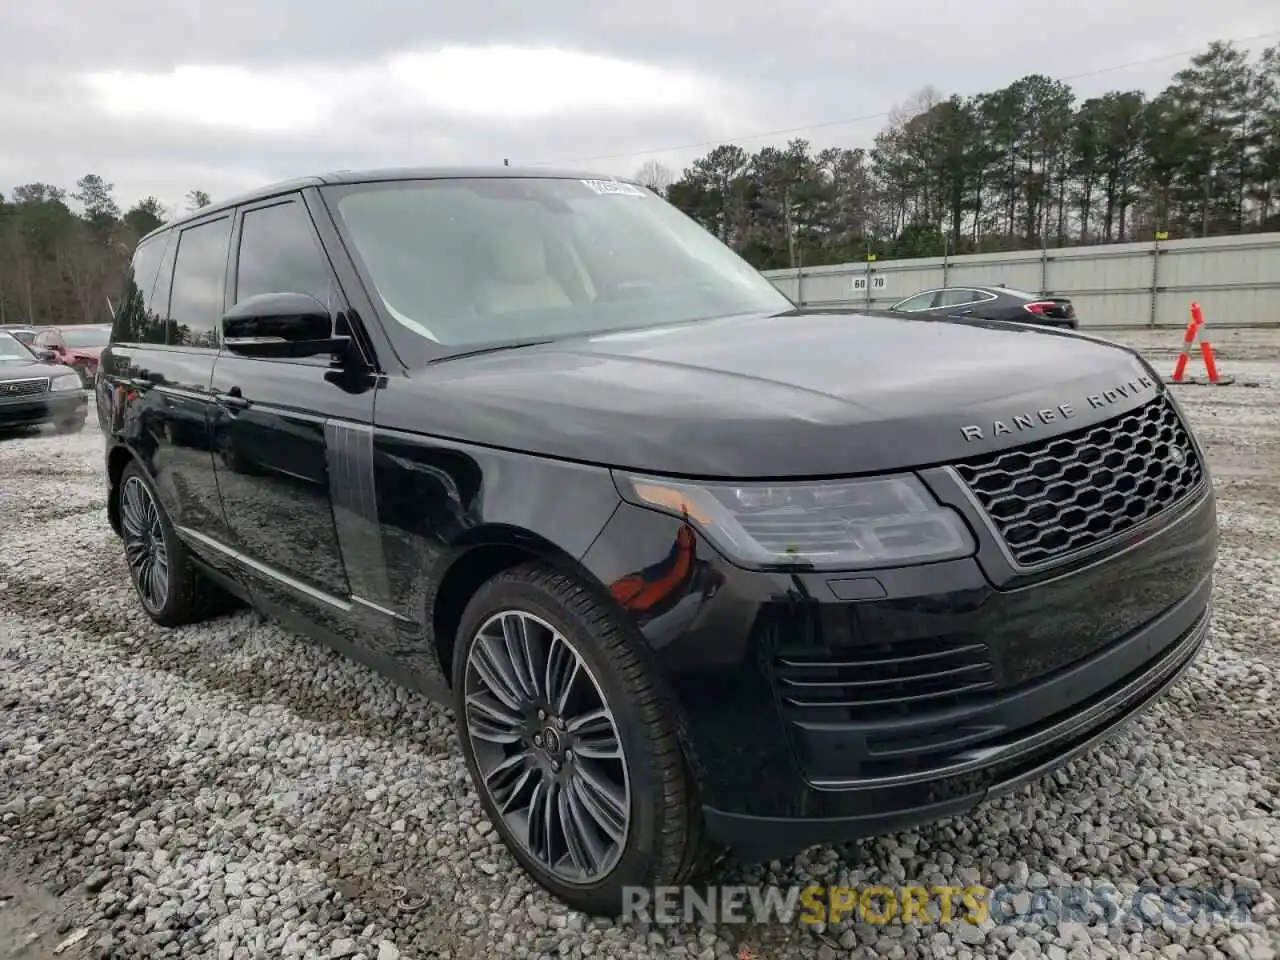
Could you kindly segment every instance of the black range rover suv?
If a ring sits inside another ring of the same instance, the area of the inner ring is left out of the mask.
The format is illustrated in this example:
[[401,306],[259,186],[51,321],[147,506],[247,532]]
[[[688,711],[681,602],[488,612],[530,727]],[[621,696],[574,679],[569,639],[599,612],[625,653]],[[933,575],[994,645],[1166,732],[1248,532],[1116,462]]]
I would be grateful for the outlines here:
[[666,202],[631,182],[507,168],[341,173],[278,185],[163,227],[140,242],[99,381],[110,509],[141,604],[160,625],[191,623],[236,598],[454,708],[466,762],[483,803],[519,863],[560,898],[591,913],[616,911],[626,886],[681,883],[726,847],[755,860],[959,813],[1078,754],[1153,703],[1190,664],[1207,636],[1218,524],[1204,455],[1156,373],[1136,353],[1080,334],[968,321],[799,311],[756,271]]

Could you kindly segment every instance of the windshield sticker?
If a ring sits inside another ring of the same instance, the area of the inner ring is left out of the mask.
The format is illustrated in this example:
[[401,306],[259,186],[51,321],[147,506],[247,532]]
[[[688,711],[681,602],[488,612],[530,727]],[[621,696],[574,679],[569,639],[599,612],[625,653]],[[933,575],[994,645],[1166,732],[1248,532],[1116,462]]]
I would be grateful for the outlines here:
[[583,180],[582,182],[596,193],[602,195],[644,196],[644,190],[632,184],[620,181],[598,180]]

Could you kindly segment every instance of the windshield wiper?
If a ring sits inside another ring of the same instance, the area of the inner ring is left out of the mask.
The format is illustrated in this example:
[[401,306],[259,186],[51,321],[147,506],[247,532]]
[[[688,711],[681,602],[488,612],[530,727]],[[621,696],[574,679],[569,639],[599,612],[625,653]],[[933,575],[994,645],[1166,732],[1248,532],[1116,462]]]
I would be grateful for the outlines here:
[[526,340],[494,344],[451,354],[430,361],[431,364],[502,351],[547,344],[555,342],[551,339],[540,339],[538,340]]

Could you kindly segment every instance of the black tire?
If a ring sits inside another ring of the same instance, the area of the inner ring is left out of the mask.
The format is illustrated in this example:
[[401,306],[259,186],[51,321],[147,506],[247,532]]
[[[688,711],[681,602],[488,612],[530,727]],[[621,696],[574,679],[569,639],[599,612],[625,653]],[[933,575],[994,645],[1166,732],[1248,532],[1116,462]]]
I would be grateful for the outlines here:
[[[675,731],[649,668],[638,656],[616,614],[574,578],[547,565],[535,561],[500,573],[484,584],[469,601],[459,625],[453,660],[454,709],[465,762],[487,814],[517,862],[542,886],[571,907],[596,916],[616,916],[624,908],[624,889],[686,883],[709,862],[699,805]],[[629,782],[629,825],[614,866],[589,883],[569,882],[535,859],[505,821],[479,769],[466,706],[467,663],[482,627],[504,611],[531,614],[559,632],[587,666],[606,707],[615,720]]]
[[153,503],[158,519],[161,540],[167,557],[166,585],[159,603],[149,600],[139,581],[139,570],[130,562],[126,545],[126,562],[132,582],[142,608],[155,623],[169,628],[203,621],[220,612],[228,599],[222,591],[200,574],[191,557],[190,552],[176,534],[150,480],[135,461],[125,467],[120,478],[122,528],[125,528],[123,499],[130,483],[140,483]]
[[55,432],[60,435],[67,435],[79,433],[85,428],[87,417],[79,417],[81,418],[58,422],[55,426]]

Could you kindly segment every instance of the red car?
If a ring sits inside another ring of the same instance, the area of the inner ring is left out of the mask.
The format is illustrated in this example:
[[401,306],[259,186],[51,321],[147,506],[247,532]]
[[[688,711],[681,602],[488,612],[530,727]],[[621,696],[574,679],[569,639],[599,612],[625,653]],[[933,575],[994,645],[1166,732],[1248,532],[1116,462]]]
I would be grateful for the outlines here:
[[30,347],[39,356],[46,355],[48,359],[70,366],[78,372],[85,386],[92,385],[97,369],[101,352],[108,343],[111,330],[110,324],[75,324],[41,327]]

